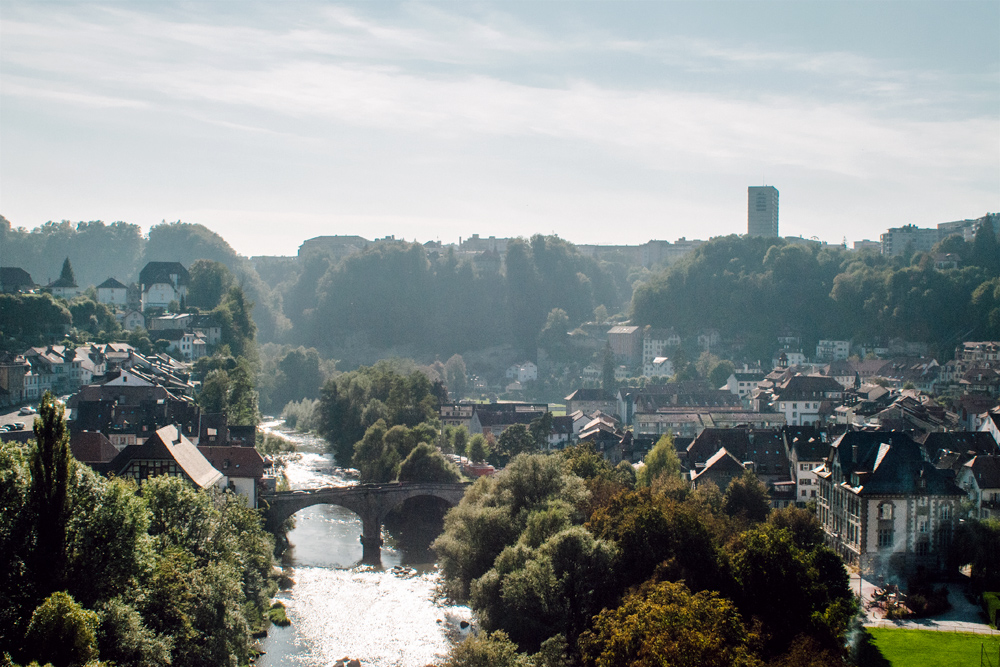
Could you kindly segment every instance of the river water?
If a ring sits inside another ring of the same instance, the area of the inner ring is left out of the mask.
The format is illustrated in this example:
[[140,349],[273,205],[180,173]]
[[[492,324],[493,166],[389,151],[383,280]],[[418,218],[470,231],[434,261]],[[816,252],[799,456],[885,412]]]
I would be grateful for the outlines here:
[[[364,666],[391,667],[423,667],[440,663],[448,651],[462,621],[472,620],[469,607],[449,605],[437,596],[438,573],[434,563],[429,563],[423,554],[410,554],[395,547],[392,535],[385,533],[381,568],[362,565],[361,522],[350,510],[333,505],[321,505],[303,509],[294,516],[297,525],[288,535],[291,546],[282,558],[285,571],[295,582],[290,590],[278,593],[291,623],[286,629],[272,626],[262,644],[265,654],[255,663],[263,667],[292,666],[327,667],[344,657],[358,658]],[[293,441],[300,452],[290,457],[285,470],[292,490],[358,483],[350,472],[335,466],[330,454],[323,454],[323,441],[314,437],[280,430],[281,422],[273,421],[263,424],[265,432]],[[406,566],[407,572],[393,572],[393,566]]]

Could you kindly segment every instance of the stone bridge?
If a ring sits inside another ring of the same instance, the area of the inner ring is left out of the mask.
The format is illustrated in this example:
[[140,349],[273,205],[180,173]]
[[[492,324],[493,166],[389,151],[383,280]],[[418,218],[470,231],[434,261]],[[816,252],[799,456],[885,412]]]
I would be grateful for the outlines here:
[[369,484],[267,493],[260,496],[260,505],[264,510],[267,529],[276,532],[284,522],[296,512],[307,507],[319,504],[329,504],[342,506],[356,513],[364,525],[361,540],[363,547],[363,563],[380,564],[381,532],[386,515],[393,509],[408,499],[425,496],[440,498],[453,506],[461,500],[469,484],[465,483],[429,483],[401,482],[403,483]]

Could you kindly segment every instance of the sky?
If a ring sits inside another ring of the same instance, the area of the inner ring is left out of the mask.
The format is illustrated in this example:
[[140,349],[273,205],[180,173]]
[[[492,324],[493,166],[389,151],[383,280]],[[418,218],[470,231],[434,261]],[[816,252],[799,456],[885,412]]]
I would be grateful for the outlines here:
[[876,239],[888,228],[912,223],[924,228],[1000,210],[1000,2],[839,1],[755,2],[560,1],[490,2],[50,2],[0,1],[0,216],[30,229],[50,220],[132,222],[146,229],[165,220],[205,224],[244,255],[292,255],[305,238],[333,234],[454,242],[472,235],[521,236],[550,232],[577,243],[630,244],[747,232],[747,186],[766,184],[779,188],[779,233],[834,242]]

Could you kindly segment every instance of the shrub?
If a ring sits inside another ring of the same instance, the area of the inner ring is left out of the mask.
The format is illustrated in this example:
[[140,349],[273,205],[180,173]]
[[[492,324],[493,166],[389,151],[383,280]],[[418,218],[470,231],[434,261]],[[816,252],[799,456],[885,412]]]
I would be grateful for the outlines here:
[[996,592],[983,592],[983,606],[990,623],[994,628],[998,627],[998,612],[1000,612],[1000,593]]

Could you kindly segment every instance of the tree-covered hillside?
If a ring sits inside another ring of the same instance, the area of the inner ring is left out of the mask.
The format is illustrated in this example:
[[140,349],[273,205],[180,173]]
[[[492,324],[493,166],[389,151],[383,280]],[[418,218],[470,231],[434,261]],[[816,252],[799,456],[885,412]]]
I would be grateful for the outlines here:
[[724,338],[745,337],[748,358],[769,358],[779,332],[788,331],[800,334],[805,350],[822,338],[885,341],[895,338],[928,343],[940,356],[947,356],[959,340],[1000,338],[1000,245],[990,229],[983,227],[972,244],[953,237],[942,242],[937,249],[961,256],[960,268],[936,269],[933,254],[919,253],[893,259],[876,253],[851,251],[835,246],[789,244],[783,240],[732,236],[712,239],[676,265],[636,288],[631,305],[635,324],[676,328],[682,336],[691,336],[706,328],[717,328]]

